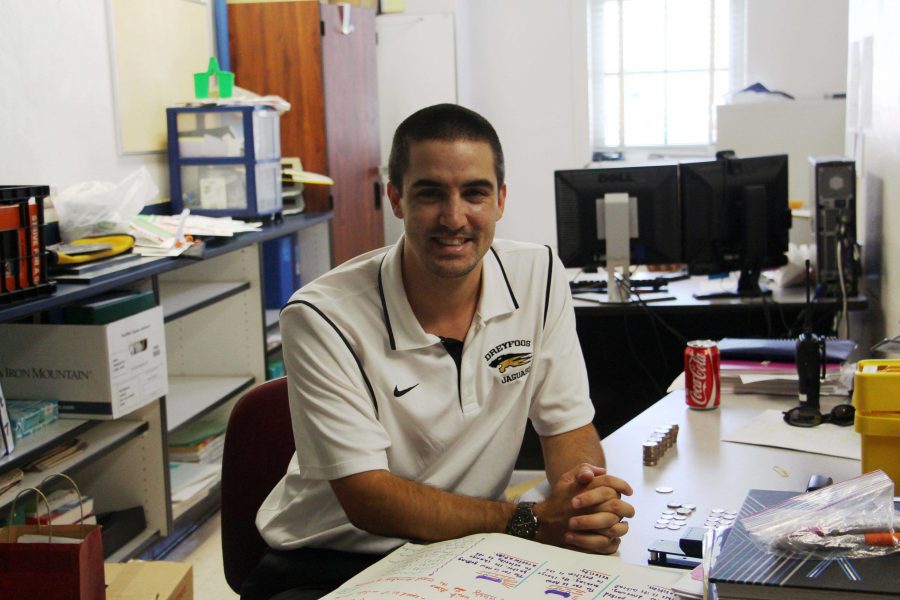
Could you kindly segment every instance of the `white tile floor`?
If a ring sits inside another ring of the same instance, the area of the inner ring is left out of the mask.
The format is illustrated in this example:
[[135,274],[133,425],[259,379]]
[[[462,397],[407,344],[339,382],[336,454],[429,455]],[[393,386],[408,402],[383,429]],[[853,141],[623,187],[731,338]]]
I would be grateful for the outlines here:
[[225,579],[222,563],[221,542],[220,513],[216,514],[166,556],[165,560],[189,563],[193,565],[194,595],[195,600],[236,600],[240,597],[231,590]]

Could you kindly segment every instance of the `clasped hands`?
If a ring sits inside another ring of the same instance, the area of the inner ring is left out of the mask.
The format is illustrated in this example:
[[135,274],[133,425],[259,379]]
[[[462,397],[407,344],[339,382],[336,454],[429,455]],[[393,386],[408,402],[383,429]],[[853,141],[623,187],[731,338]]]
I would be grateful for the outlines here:
[[539,522],[537,541],[598,554],[611,554],[617,550],[622,536],[628,532],[628,524],[621,519],[633,517],[635,513],[634,507],[621,499],[622,495],[629,496],[633,493],[631,486],[622,479],[607,474],[606,469],[584,463],[563,474],[553,487],[547,499],[535,505],[534,510]]

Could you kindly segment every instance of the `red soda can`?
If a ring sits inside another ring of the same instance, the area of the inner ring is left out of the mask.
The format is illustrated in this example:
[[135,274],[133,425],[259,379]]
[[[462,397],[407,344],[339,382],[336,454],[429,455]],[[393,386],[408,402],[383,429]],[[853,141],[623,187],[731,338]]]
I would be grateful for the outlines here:
[[685,387],[685,398],[687,406],[696,409],[714,409],[720,406],[720,363],[719,350],[715,341],[709,340],[695,340],[687,343],[684,355]]

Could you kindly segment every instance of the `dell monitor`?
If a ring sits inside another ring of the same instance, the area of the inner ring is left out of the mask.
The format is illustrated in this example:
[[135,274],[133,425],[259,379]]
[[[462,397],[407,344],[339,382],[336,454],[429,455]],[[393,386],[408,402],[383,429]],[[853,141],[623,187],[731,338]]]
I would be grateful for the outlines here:
[[555,186],[558,253],[564,265],[591,271],[604,265],[610,276],[609,292],[612,300],[614,267],[623,267],[623,275],[627,278],[627,265],[632,264],[644,265],[682,263],[681,233],[678,194],[678,165],[657,166],[635,166],[555,171]]
[[762,270],[786,265],[791,217],[788,201],[788,157],[783,155],[741,158],[726,158],[713,161],[680,164],[683,243],[684,260],[691,274],[706,275],[740,271],[737,290],[701,296],[705,298],[724,297],[750,297],[768,294],[768,290],[760,286],[759,279]]

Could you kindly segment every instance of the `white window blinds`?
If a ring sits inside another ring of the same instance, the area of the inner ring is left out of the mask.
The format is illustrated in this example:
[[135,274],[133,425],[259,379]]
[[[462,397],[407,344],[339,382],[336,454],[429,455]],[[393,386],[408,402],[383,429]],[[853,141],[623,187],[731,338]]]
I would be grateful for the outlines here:
[[680,147],[695,148],[707,147],[715,143],[715,106],[723,101],[725,94],[735,89],[742,81],[743,55],[744,0],[591,0],[591,37],[590,41],[592,142],[595,149],[664,148]]

